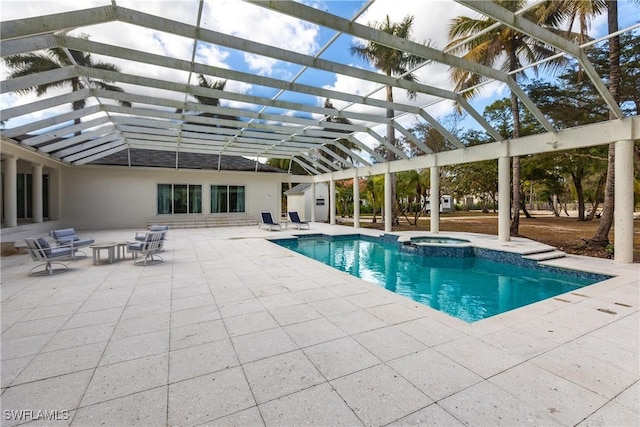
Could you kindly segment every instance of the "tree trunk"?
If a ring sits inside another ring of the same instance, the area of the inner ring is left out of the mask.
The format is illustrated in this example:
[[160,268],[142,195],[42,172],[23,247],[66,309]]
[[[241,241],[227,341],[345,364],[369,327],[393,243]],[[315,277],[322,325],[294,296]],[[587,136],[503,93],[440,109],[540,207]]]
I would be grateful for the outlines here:
[[[599,226],[594,235],[587,243],[597,246],[605,246],[609,244],[608,234],[613,223],[614,207],[614,188],[615,142],[609,143],[608,158],[608,165],[603,208],[602,215]],[[619,36],[614,36],[609,39],[610,80],[609,91],[616,102],[619,103],[620,64],[620,51]],[[610,35],[618,30],[618,11],[617,0],[607,0],[608,14],[608,31]],[[610,110],[608,118],[613,119],[616,118],[614,113]]]
[[584,194],[581,177],[571,172],[571,177],[576,191],[578,203],[578,221],[585,221],[585,205]]
[[[512,194],[513,198],[512,203],[512,212],[513,214],[510,229],[510,235],[515,237],[519,235],[519,221],[520,199],[521,188],[520,177],[520,158],[516,156],[512,158]],[[515,93],[511,91],[511,104],[513,119],[513,139],[519,138],[520,134],[520,123],[518,99]],[[515,47],[517,42],[513,40],[511,48],[509,50],[509,65],[510,71],[515,71],[517,64],[517,60]],[[517,80],[514,75],[514,80]]]

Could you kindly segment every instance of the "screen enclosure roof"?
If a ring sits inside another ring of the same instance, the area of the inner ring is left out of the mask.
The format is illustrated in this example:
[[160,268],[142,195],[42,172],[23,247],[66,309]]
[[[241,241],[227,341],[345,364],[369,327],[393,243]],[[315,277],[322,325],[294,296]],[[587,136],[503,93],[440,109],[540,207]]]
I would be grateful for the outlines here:
[[[1,82],[1,95],[17,102],[2,101],[3,137],[72,165],[89,164],[124,150],[156,150],[246,157],[253,159],[277,158],[290,160],[314,176],[385,161],[374,147],[382,145],[395,152],[397,159],[407,159],[407,154],[386,142],[387,126],[392,125],[396,136],[411,140],[420,155],[434,154],[434,150],[408,131],[416,123],[424,123],[442,135],[445,143],[436,150],[454,153],[467,148],[441,122],[444,112],[458,108],[478,130],[486,131],[498,143],[503,137],[484,120],[480,111],[446,79],[429,78],[456,68],[482,76],[489,83],[513,92],[550,136],[558,132],[508,73],[463,59],[431,41],[424,43],[399,38],[371,27],[366,15],[382,1],[345,2],[311,3],[287,1],[224,0],[155,2],[113,0],[100,3],[76,2],[76,8],[1,22],[1,55],[5,57],[58,50],[63,57],[58,68],[6,79]],[[523,18],[525,9],[513,13],[489,1],[459,0],[451,4],[471,17],[487,17],[539,40],[562,55],[576,59],[616,119],[623,119],[622,112],[581,47]],[[421,58],[412,71],[422,77],[416,81],[386,75],[349,53],[349,45],[374,42]],[[16,94],[41,85],[50,85],[46,93],[21,97]],[[414,15],[429,13],[429,2],[415,2]],[[393,87],[394,101],[386,101],[385,87]],[[89,62],[77,52],[91,55]],[[414,98],[406,96],[407,91],[418,95]],[[101,67],[104,62],[118,68]]]

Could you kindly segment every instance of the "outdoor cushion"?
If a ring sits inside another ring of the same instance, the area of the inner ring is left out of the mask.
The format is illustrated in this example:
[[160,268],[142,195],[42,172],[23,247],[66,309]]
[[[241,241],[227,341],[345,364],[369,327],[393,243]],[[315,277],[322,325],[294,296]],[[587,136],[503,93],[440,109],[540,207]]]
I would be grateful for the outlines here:
[[95,242],[93,239],[80,239],[76,232],[74,228],[63,229],[53,230],[51,233],[53,237],[59,245],[63,245],[71,243],[76,247],[87,246]]
[[52,251],[49,242],[45,239],[41,237],[37,239],[37,242],[40,247],[42,252],[44,252],[44,256],[48,256],[50,255]]

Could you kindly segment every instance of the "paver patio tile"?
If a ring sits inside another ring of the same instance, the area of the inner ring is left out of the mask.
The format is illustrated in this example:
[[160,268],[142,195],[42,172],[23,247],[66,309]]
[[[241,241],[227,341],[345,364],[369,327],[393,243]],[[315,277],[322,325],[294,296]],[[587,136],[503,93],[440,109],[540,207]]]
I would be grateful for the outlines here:
[[225,318],[224,322],[230,337],[242,335],[274,328],[279,326],[277,323],[268,311],[259,311],[261,312],[250,313],[248,314]]
[[387,326],[386,323],[364,310],[358,310],[330,316],[328,319],[346,333],[351,335],[380,328]]
[[389,366],[406,378],[419,389],[433,400],[438,401],[445,397],[458,392],[482,380],[480,376],[470,371],[432,349],[426,349],[388,362]]
[[465,425],[496,426],[563,426],[560,421],[549,416],[547,411],[540,411],[530,405],[525,401],[511,394],[499,387],[487,381],[483,381],[438,402],[438,405],[442,407]]
[[239,362],[230,341],[226,339],[203,344],[172,351],[169,354],[169,382],[172,383],[215,372],[239,365]]
[[71,315],[62,315],[64,316],[59,316],[40,319],[16,322],[10,327],[2,333],[2,339],[6,340],[36,336],[58,331],[70,319]]
[[304,304],[299,304],[282,307],[269,308],[268,310],[278,323],[282,326],[293,324],[315,319],[323,316],[309,305],[302,303]]
[[35,356],[33,355],[27,356],[6,360],[3,359],[0,363],[0,387],[3,388],[8,387],[11,383],[21,372],[30,362]]
[[364,425],[331,386],[325,383],[270,401],[259,406],[261,412],[267,425],[307,426],[312,425],[337,426],[342,425],[350,426]]
[[325,299],[311,302],[310,304],[319,312],[325,316],[331,316],[337,314],[344,313],[357,310],[358,306],[349,302],[342,298],[332,298],[330,299]]
[[169,393],[168,424],[173,426],[207,424],[211,421],[251,407],[256,404],[244,375],[240,367],[236,367],[176,383],[169,385]]
[[485,378],[492,376],[516,365],[524,361],[524,357],[515,356],[484,342],[478,338],[470,336],[466,336],[432,347],[437,351],[458,363],[473,372]]
[[220,319],[221,318],[219,310],[215,307],[209,306],[203,306],[205,307],[200,307],[171,312],[171,327],[173,328],[211,321]]
[[122,320],[125,320],[148,316],[161,313],[168,313],[171,309],[171,302],[168,300],[164,300],[160,301],[156,301],[145,304],[127,305],[124,310],[121,317]]
[[78,313],[72,316],[66,323],[62,329],[68,329],[114,322],[119,319],[125,307],[118,307],[109,309],[89,312]]
[[111,340],[107,346],[100,361],[100,366],[108,365],[142,357],[166,353],[169,351],[169,329],[118,339]]
[[167,415],[167,401],[168,385],[114,399],[105,402],[83,407],[77,410],[73,419],[72,426],[95,426],[100,425],[123,426],[131,426],[138,425],[155,426],[166,425]]
[[202,295],[199,295],[176,299],[174,297],[171,302],[171,311],[177,311],[194,308],[203,307],[211,307],[215,309],[217,307],[211,294],[206,294]]
[[306,347],[346,336],[346,333],[325,318],[320,318],[308,321],[285,326],[284,329],[300,348]]
[[2,335],[2,342],[0,346],[2,361],[30,355],[34,355],[40,351],[51,339],[54,335],[54,333],[47,333],[40,335],[35,335],[12,339],[5,339],[5,335]]
[[353,336],[358,342],[381,360],[386,361],[417,352],[426,348],[424,344],[404,333],[394,326],[386,327],[363,333]]
[[303,352],[298,350],[249,363],[242,365],[246,376],[257,403],[263,403],[300,390],[307,388],[325,381],[325,379],[310,361]]
[[200,425],[202,426],[223,427],[236,426],[240,427],[240,426],[263,427],[265,426],[262,415],[256,406],[252,407],[212,421]]
[[640,407],[640,380],[627,389],[615,398],[614,401],[634,410]]
[[296,344],[281,327],[231,338],[239,359],[241,363],[246,363],[294,350],[298,348]]
[[635,374],[622,368],[617,364],[611,362],[605,363],[595,355],[597,349],[589,350],[577,348],[570,343],[531,359],[533,364],[607,398],[612,398],[640,379],[640,373],[636,370]]
[[607,399],[576,384],[536,366],[531,363],[524,363],[491,378],[490,381],[512,394],[526,401],[540,412],[548,412],[551,417],[566,425],[574,425],[580,422],[608,401]]
[[140,335],[165,329],[169,329],[170,325],[170,313],[160,313],[154,315],[130,319],[124,319],[119,321],[113,334],[113,339],[120,339],[136,335]]
[[405,333],[422,342],[429,347],[438,345],[466,335],[459,330],[443,324],[436,320],[427,317],[423,317],[418,319],[408,321],[404,323],[398,324],[398,328]]
[[579,427],[586,427],[591,426],[595,427],[606,426],[636,426],[640,425],[640,412],[637,408],[631,409],[616,402],[613,401],[608,403],[577,425]]
[[[75,303],[64,304],[48,305],[41,305],[29,311],[29,313],[23,316],[20,320],[25,321],[43,319],[60,316],[71,315],[75,313],[82,304],[77,302]],[[4,315],[2,320],[4,321]]]
[[231,317],[239,315],[251,313],[253,312],[264,311],[265,307],[256,299],[248,299],[246,300],[235,301],[224,303],[219,305],[219,309],[222,317]]
[[335,340],[304,348],[303,351],[316,367],[326,378],[330,380],[376,365],[381,361],[351,337],[340,338]]
[[330,383],[365,425],[383,425],[408,415],[434,402],[390,368],[384,365],[379,365],[333,380]]
[[[33,413],[44,410],[57,411],[61,418],[65,417],[64,411],[69,411],[69,417],[72,410],[76,409],[91,378],[94,371],[90,369],[39,381],[24,384],[8,388],[2,394],[3,426],[12,426],[23,423],[27,420],[9,416],[10,420],[5,418],[4,411],[33,411]],[[23,415],[29,416],[29,412]]]
[[374,315],[390,325],[402,323],[421,318],[425,316],[424,314],[410,309],[403,305],[396,303],[390,303],[388,304],[375,306],[366,309],[368,312]]
[[86,406],[162,386],[168,384],[168,355],[165,354],[136,359],[110,365],[98,367],[95,372],[81,402],[82,406]]
[[396,421],[388,425],[391,426],[429,426],[438,427],[442,426],[455,427],[462,427],[464,424],[437,404],[434,403],[422,409]]
[[222,320],[215,320],[211,321],[183,326],[174,328],[171,329],[170,349],[174,350],[191,346],[219,340],[226,338],[227,334],[224,326]]
[[30,363],[20,374],[14,381],[13,384],[19,384],[62,375],[94,368],[97,366],[101,356],[107,344],[106,342],[97,343],[47,352],[42,352],[35,356]]

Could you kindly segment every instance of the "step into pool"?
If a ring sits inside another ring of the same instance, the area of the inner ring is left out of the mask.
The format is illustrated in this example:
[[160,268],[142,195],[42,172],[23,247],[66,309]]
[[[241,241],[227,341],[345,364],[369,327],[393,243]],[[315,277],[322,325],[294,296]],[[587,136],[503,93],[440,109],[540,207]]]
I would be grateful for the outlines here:
[[[491,258],[504,259],[503,253],[488,255],[485,249],[470,256],[457,257],[437,256],[425,256],[424,252],[412,253],[410,246],[361,235],[337,236],[313,236],[273,240],[277,244],[399,294],[409,297],[418,302],[468,322],[472,322],[486,318],[571,291],[610,278],[603,275],[533,266],[534,262],[524,265],[497,261]],[[511,258],[517,255],[509,254]]]

